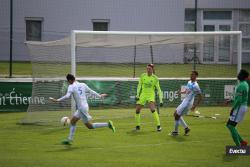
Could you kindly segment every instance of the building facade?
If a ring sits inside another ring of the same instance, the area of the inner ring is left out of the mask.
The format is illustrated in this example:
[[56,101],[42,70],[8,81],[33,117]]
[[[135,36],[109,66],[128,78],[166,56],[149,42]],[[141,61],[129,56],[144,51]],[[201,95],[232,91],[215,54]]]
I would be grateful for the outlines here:
[[[69,35],[70,31],[74,29],[83,30],[122,31],[194,31],[195,21],[195,0],[75,0],[71,1],[67,0],[13,0],[13,61],[30,61],[28,50],[24,43],[26,41],[47,41],[59,39]],[[242,47],[242,63],[250,63],[250,0],[198,0],[197,21],[197,31],[222,31],[239,30],[243,32]],[[10,0],[0,0],[0,61],[9,60],[9,55],[10,9]],[[224,39],[229,41],[230,45],[228,52],[219,48],[215,52],[210,52],[200,58],[203,62],[211,63],[220,61],[231,62],[231,59],[234,59],[233,48],[234,43],[228,39]],[[229,59],[221,59],[219,55],[230,54]],[[218,46],[221,44],[215,41],[214,45]]]

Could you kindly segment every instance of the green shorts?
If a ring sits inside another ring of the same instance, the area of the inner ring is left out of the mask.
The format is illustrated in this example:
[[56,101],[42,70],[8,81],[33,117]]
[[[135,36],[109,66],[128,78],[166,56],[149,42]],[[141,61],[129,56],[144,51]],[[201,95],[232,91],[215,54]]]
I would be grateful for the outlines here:
[[142,95],[138,98],[140,99],[136,102],[136,104],[143,105],[144,105],[149,102],[155,102],[155,96],[150,95],[152,96],[149,95]]

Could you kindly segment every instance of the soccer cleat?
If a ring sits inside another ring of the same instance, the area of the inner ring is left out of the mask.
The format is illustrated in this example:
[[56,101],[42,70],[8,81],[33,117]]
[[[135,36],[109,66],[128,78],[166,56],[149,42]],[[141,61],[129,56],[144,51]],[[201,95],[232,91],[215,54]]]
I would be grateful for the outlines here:
[[116,130],[114,126],[112,121],[110,120],[109,119],[108,126],[115,134]]
[[187,128],[184,129],[184,135],[187,136],[191,130],[187,127]]
[[162,129],[161,126],[157,126],[157,131],[160,132],[161,132]]
[[136,126],[135,129],[135,131],[139,131],[140,130],[140,126]]
[[242,140],[240,146],[247,146],[248,144],[248,142],[243,140],[243,142]]
[[62,141],[61,144],[66,145],[71,145],[73,141],[68,139],[66,139]]
[[169,136],[178,136],[178,132],[174,131],[173,130],[170,134],[169,132]]

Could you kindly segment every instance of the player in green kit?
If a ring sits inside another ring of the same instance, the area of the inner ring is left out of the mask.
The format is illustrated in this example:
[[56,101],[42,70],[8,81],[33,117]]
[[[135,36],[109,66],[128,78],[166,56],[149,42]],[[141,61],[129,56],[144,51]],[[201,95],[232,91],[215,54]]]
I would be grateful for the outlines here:
[[137,99],[136,106],[136,112],[135,116],[136,122],[136,130],[140,130],[141,124],[140,119],[140,112],[143,106],[147,103],[153,115],[157,129],[157,131],[161,131],[161,128],[159,116],[157,112],[155,110],[155,89],[157,89],[159,97],[159,100],[161,105],[163,104],[162,97],[163,97],[159,82],[158,78],[155,74],[154,76],[154,65],[152,64],[148,64],[147,67],[147,73],[143,73],[140,77],[138,84],[137,90],[136,101]]
[[236,145],[237,146],[245,146],[248,144],[246,140],[245,142],[238,132],[236,128],[236,125],[243,120],[244,116],[247,111],[248,94],[249,90],[249,86],[247,82],[246,83],[247,78],[248,80],[249,74],[246,70],[241,70],[238,75],[237,77],[239,81],[235,89],[235,92],[233,100],[233,105],[230,113],[230,117],[227,123],[227,127],[229,130]]

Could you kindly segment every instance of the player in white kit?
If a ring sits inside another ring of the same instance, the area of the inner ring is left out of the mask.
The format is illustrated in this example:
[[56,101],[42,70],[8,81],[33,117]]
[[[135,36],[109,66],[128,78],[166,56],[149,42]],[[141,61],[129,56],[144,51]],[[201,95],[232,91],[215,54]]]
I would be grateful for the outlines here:
[[[190,130],[183,118],[183,116],[188,114],[188,112],[191,108],[192,112],[200,102],[202,100],[201,91],[199,86],[196,80],[198,76],[198,72],[196,71],[192,71],[190,78],[190,80],[187,84],[184,91],[180,91],[181,94],[186,94],[186,95],[181,104],[177,107],[175,112],[174,114],[175,120],[174,131],[171,132],[170,135],[175,136],[179,135],[178,134],[178,127],[180,123],[184,128],[185,135],[187,135],[190,131]],[[194,105],[194,100],[196,95],[198,95],[198,98],[195,104]]]
[[89,114],[89,107],[87,101],[86,93],[88,92],[100,98],[104,98],[108,94],[99,94],[94,91],[88,87],[85,83],[79,83],[72,74],[68,74],[66,77],[69,84],[68,88],[67,93],[66,95],[58,99],[51,98],[51,100],[55,102],[59,102],[69,98],[70,98],[72,95],[76,104],[76,110],[73,116],[70,121],[70,131],[69,135],[67,139],[62,141],[62,144],[68,145],[72,143],[74,134],[75,133],[76,125],[77,121],[81,119],[87,128],[92,129],[98,128],[107,127],[111,129],[115,132],[115,128],[112,121],[110,121],[103,123],[91,123],[92,118]]

